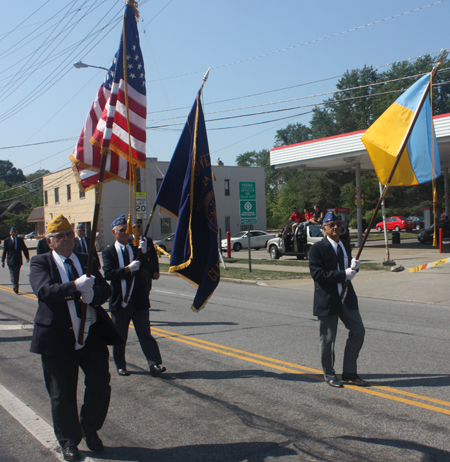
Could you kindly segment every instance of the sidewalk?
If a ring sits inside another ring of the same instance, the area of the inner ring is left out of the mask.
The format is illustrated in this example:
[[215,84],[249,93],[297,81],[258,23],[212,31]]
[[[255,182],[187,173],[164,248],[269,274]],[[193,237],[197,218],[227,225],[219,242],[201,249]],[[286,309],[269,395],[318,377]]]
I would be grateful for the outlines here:
[[[450,262],[430,269],[410,273],[408,269],[421,265],[450,257],[450,254],[440,253],[438,248],[433,248],[431,244],[420,244],[417,240],[405,239],[399,244],[389,245],[390,259],[395,261],[397,265],[401,265],[405,268],[402,272],[379,271],[360,271],[352,282],[359,297],[367,297],[388,300],[409,301],[430,304],[437,304],[450,307]],[[386,249],[383,241],[367,241],[361,254],[361,262],[381,263],[386,259]],[[299,280],[288,280],[266,281],[259,283],[269,286],[310,291],[314,291],[314,285],[312,279],[301,279]],[[308,268],[289,266],[276,266],[277,271],[290,271],[309,272]],[[268,265],[251,265],[256,269],[268,269]],[[357,254],[358,248],[354,248],[353,257]],[[289,258],[284,256],[280,261]]]

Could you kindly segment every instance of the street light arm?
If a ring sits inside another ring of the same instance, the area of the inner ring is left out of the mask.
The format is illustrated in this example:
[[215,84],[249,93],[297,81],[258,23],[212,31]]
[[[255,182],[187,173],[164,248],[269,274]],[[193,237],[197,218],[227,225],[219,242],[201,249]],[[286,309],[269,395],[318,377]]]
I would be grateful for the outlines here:
[[95,68],[102,69],[107,71],[110,70],[104,67],[91,65],[86,64],[81,61],[79,61],[74,63],[73,62],[73,66],[78,69],[85,68]]

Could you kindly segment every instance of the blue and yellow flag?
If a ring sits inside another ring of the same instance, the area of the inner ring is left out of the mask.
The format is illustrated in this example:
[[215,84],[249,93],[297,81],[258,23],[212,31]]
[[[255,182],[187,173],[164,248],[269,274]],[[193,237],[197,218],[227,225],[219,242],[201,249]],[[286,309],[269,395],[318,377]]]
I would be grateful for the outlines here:
[[169,272],[173,272],[199,287],[191,308],[196,312],[202,309],[212,295],[220,280],[220,273],[218,245],[218,231],[216,205],[213,184],[213,176],[205,123],[202,106],[200,100],[201,91],[200,89],[190,113],[157,196],[155,203],[178,220],[171,256]]
[[[431,80],[431,74],[427,74],[420,79],[399,97],[370,127],[361,138],[368,152],[380,183],[385,185],[390,175],[400,148],[423,96],[428,90]],[[441,173],[438,147],[432,117],[430,92],[426,97],[423,105],[417,118],[397,168],[390,183],[391,186],[407,186],[416,185],[428,182],[439,177]]]

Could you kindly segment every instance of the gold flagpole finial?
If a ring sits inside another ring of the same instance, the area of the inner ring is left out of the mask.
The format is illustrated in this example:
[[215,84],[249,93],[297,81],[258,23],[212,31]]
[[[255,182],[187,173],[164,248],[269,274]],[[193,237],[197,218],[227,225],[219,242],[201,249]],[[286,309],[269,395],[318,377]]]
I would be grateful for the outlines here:
[[140,17],[140,16],[138,8],[138,4],[136,0],[126,0],[125,3],[126,4],[130,5],[132,7],[134,15],[135,15],[137,21]]

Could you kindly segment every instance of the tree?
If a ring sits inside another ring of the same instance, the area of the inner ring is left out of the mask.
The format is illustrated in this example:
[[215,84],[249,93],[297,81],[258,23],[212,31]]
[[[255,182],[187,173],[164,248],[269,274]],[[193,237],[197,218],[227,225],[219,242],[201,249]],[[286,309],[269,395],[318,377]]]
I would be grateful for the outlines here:
[[13,212],[6,212],[6,218],[4,221],[8,228],[14,227],[21,232],[25,232],[27,233],[33,231],[34,227],[33,223],[27,223],[27,220],[30,214],[30,210],[26,210],[21,213],[16,214]]
[[26,179],[22,171],[22,170],[15,168],[11,162],[9,161],[0,160],[0,180],[5,182],[8,187],[13,185],[22,183],[26,181]]
[[275,147],[279,147],[303,142],[312,139],[312,130],[308,127],[300,123],[295,124],[289,124],[285,129],[277,130],[275,138]]

